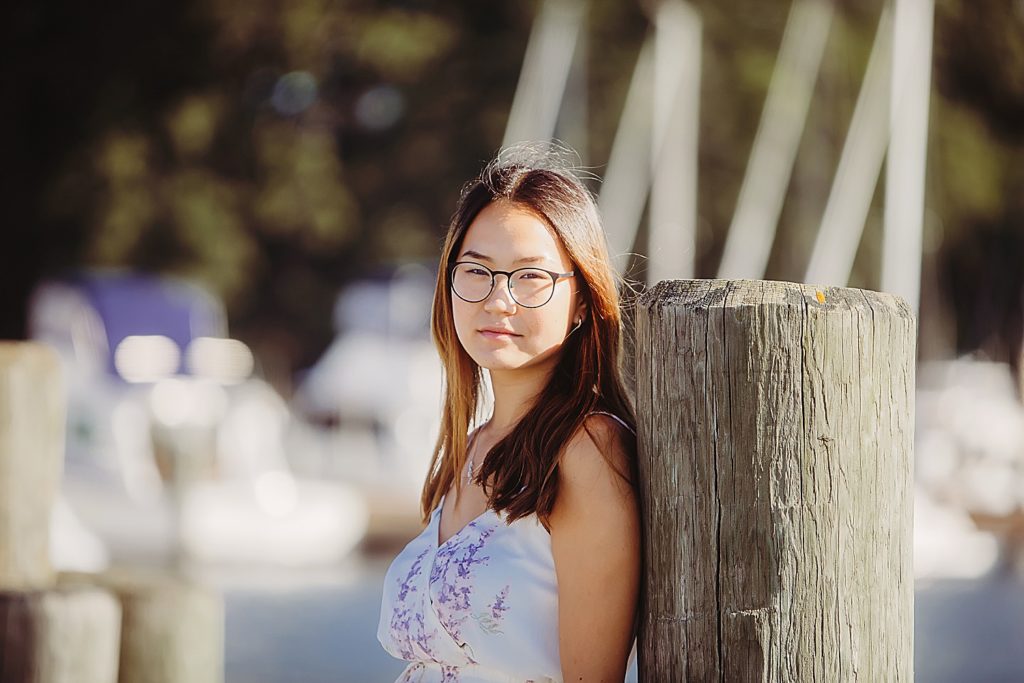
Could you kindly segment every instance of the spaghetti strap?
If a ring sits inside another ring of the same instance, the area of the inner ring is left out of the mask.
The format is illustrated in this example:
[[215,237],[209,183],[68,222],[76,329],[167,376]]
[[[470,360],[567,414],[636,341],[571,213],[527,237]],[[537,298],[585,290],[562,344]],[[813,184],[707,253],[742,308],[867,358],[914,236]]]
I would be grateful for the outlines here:
[[594,414],[598,413],[606,415],[613,418],[629,430],[635,437],[636,433],[635,430],[619,417],[611,413],[606,411],[597,410],[595,411],[591,411],[588,415]]

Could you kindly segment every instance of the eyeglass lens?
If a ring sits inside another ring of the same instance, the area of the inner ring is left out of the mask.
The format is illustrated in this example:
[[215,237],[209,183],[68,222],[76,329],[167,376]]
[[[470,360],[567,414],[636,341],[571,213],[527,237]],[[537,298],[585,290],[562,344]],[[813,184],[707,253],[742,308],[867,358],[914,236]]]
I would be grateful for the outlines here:
[[[536,269],[521,269],[514,273],[508,284],[512,298],[521,305],[531,307],[543,305],[551,299],[555,282],[552,276],[544,270]],[[453,270],[452,285],[457,295],[470,302],[482,301],[489,296],[496,279],[489,270],[477,264],[459,264]]]

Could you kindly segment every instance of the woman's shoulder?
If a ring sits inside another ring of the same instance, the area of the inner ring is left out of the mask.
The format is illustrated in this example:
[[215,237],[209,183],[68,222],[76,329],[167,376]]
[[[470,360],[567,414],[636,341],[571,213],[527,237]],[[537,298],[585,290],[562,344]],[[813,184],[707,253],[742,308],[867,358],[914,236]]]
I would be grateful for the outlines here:
[[559,459],[557,492],[550,519],[552,537],[585,539],[591,533],[603,534],[612,529],[627,534],[633,533],[638,522],[638,506],[635,477],[635,438],[627,426],[607,414],[588,414],[581,427],[569,440]]
[[[618,483],[632,486],[632,461],[635,449],[630,446],[635,442],[635,435],[631,427],[619,417],[604,411],[592,411],[585,418],[580,428],[570,438],[559,461],[560,477],[559,489],[566,487],[601,490],[606,494],[613,492],[609,485]],[[621,486],[613,487],[621,491]]]
[[[626,429],[631,434],[635,437],[635,429],[619,416],[607,411],[599,410],[594,410],[587,414],[588,421],[591,421],[592,416],[605,416],[616,422],[620,426]],[[597,418],[598,421],[604,418]]]

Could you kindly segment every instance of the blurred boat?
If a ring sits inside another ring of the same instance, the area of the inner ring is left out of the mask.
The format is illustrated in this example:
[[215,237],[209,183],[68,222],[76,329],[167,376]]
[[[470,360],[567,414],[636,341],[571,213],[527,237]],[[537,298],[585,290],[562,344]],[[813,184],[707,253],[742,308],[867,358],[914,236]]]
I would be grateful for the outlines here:
[[966,357],[948,361],[921,363],[917,372],[915,457],[917,490],[915,513],[915,574],[920,578],[977,578],[993,572],[1024,572],[1024,412],[1010,367],[1006,364]]
[[[430,316],[436,273],[426,265],[409,263],[348,285],[338,296],[334,313],[335,339],[312,367],[302,374],[292,403],[324,445],[319,462],[305,462],[304,468],[353,483],[366,493],[370,510],[370,538],[382,542],[414,536],[420,529],[419,498],[439,429],[443,384],[441,363],[430,337]],[[307,447],[294,452],[312,453]]]
[[335,562],[349,552],[366,534],[367,512],[363,495],[352,485],[303,480],[294,475],[284,454],[285,438],[292,415],[284,401],[266,382],[252,376],[254,360],[244,343],[228,338],[223,307],[215,297],[193,283],[149,275],[113,272],[87,272],[40,284],[30,302],[30,337],[55,347],[63,361],[68,393],[67,446],[61,496],[66,514],[56,516],[53,555],[58,568],[95,570],[102,563],[166,563],[180,560],[296,566]]

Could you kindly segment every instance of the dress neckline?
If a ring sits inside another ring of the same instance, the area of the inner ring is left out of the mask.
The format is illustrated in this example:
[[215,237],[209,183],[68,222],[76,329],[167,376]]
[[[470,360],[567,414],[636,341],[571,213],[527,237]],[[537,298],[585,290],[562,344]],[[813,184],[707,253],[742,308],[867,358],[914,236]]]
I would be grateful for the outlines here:
[[[493,511],[489,507],[485,507],[484,511],[479,514],[467,522],[458,530],[442,542],[440,539],[441,531],[441,519],[447,494],[444,493],[437,507],[437,514],[435,515],[437,522],[433,535],[434,548],[439,549],[449,544],[452,540],[461,535],[471,526],[476,526],[488,513]],[[467,446],[467,450],[473,443],[479,431],[479,427],[470,434]]]
[[436,527],[432,535],[435,548],[438,549],[445,547],[454,539],[462,535],[469,527],[478,525],[488,514],[493,512],[489,506],[483,512],[470,520],[454,533],[442,542],[440,539],[441,531],[441,518],[443,511],[444,502],[447,494],[443,494],[435,515]]
[[[435,550],[438,550],[446,546],[454,539],[460,536],[471,526],[476,526],[489,514],[496,514],[490,507],[486,507],[483,512],[470,520],[454,533],[442,542],[440,539],[441,531],[441,519],[447,494],[442,494],[441,499],[436,509],[434,517],[436,521],[436,527],[432,534],[432,539]],[[612,413],[598,410],[587,414],[601,413],[613,418],[628,429],[635,434],[634,430],[620,418]],[[478,433],[479,426],[470,436],[467,446],[471,445]]]

